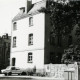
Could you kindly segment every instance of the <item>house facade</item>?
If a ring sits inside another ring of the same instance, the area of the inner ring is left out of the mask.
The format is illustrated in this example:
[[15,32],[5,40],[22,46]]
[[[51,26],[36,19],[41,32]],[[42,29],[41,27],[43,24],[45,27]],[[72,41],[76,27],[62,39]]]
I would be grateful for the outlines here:
[[[44,67],[45,59],[44,54],[45,56],[45,24],[46,26],[45,21],[46,23],[45,15],[46,17],[45,13],[39,13],[38,10],[39,9],[42,7],[46,7],[46,1],[41,1],[34,4],[32,4],[32,2],[27,0],[28,7],[27,8],[23,8],[25,7],[20,8],[20,13],[13,19],[12,24],[13,25],[12,28],[12,39],[11,44],[12,42],[11,47],[11,62],[10,62],[12,66],[18,66],[22,68],[24,67],[25,68],[34,68],[32,67],[36,66],[36,68],[42,68]],[[29,11],[28,9],[33,5],[34,5]],[[42,6],[39,6],[40,5]]]
[[[68,39],[62,40],[63,39],[58,40],[57,37],[55,39],[51,34],[51,30],[52,30],[50,22],[50,14],[46,14],[45,12],[41,12],[39,11],[43,8],[46,8],[47,6],[47,0],[42,0],[38,2],[38,1],[34,3],[33,0],[27,0],[26,5],[26,7],[22,7],[20,8],[20,12],[13,18],[12,23],[12,30],[11,47],[11,52],[10,61],[10,65],[15,66],[17,66],[23,68],[32,68],[36,66],[37,69],[43,69],[44,65],[44,64],[57,63],[61,63],[61,58],[64,51],[64,49],[66,46]],[[60,46],[57,46],[58,45]]]

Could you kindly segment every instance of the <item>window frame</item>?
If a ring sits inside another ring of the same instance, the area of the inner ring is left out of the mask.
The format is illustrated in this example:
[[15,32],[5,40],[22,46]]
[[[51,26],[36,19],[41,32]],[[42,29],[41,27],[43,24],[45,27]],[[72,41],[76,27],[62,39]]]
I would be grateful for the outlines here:
[[33,63],[33,54],[34,53],[30,52],[28,54],[28,63]]
[[17,22],[14,22],[13,25],[13,31],[17,30]]
[[15,35],[13,38],[13,48],[16,47],[16,39],[17,39]]
[[51,31],[50,33],[50,45],[55,46],[56,42],[55,41],[55,37],[52,33]]
[[28,43],[29,47],[31,45],[33,45],[33,33],[30,33],[28,37]]
[[33,26],[33,17],[29,17],[29,27]]

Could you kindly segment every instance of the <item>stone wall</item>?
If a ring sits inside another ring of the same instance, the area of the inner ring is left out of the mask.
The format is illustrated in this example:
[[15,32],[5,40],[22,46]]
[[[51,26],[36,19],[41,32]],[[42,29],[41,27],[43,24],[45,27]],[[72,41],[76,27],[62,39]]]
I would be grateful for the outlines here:
[[46,75],[52,77],[66,80],[78,80],[78,66],[75,62],[75,64],[67,64],[69,65],[63,64],[49,64],[45,65],[45,67]]

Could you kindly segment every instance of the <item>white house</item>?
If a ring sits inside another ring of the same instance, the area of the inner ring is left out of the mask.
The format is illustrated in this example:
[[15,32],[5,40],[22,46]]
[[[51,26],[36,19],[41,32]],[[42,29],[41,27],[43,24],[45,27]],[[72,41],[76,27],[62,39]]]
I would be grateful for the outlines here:
[[53,60],[52,58],[54,55],[53,49],[50,48],[54,48],[49,46],[51,46],[50,43],[50,19],[49,14],[43,13],[45,12],[40,12],[39,10],[43,9],[41,8],[46,8],[47,4],[47,0],[42,0],[38,2],[37,0],[37,2],[33,2],[34,0],[30,1],[32,0],[27,0],[26,8],[22,7],[20,8],[20,12],[16,15],[12,21],[12,32],[11,49],[11,56],[10,65],[15,66],[17,66],[23,68],[33,68],[35,65],[37,69],[41,69],[45,66],[43,65],[46,64],[51,63],[52,60],[54,61],[54,57]]

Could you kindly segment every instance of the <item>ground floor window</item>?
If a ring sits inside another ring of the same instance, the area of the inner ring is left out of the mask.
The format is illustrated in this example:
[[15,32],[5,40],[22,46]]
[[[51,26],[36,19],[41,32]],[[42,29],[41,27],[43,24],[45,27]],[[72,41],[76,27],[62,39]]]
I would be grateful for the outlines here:
[[16,58],[12,58],[12,66],[15,66],[15,62]]
[[55,64],[61,64],[61,62],[62,54],[58,52],[50,52],[50,63]]
[[33,55],[30,51],[30,53],[28,53],[28,63],[32,63],[33,61]]

